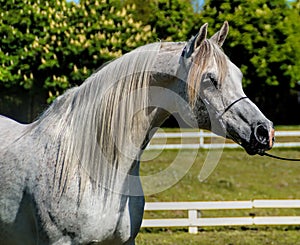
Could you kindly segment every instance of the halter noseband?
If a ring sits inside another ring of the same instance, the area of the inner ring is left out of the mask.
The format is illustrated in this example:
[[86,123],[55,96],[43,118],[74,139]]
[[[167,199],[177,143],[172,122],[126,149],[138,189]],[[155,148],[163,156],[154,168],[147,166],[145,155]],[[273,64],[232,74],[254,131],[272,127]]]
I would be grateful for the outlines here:
[[242,97],[234,101],[229,105],[227,106],[223,112],[224,113],[222,113],[217,117],[218,119],[222,117],[232,106],[244,99],[246,99],[249,97],[245,96],[243,97]]
[[226,107],[222,113],[218,112],[220,111],[218,110],[205,98],[202,100],[206,106],[210,108],[210,110],[211,110],[217,115],[216,118],[216,119],[221,120],[223,116],[226,112],[230,110],[231,107],[242,100],[246,99],[249,97],[245,96],[243,97],[242,97],[234,101]]
[[[245,96],[238,99],[233,102],[228,106],[227,107],[219,116],[217,111],[215,108],[214,110],[218,116],[217,117],[218,120],[222,128],[226,130],[224,125],[222,121],[222,116],[235,104],[244,99],[245,99],[249,98]],[[300,158],[292,158],[282,157],[274,155],[264,152],[258,154],[262,156],[266,156],[268,157],[280,160],[289,161],[300,161]],[[207,104],[209,102],[205,100]]]

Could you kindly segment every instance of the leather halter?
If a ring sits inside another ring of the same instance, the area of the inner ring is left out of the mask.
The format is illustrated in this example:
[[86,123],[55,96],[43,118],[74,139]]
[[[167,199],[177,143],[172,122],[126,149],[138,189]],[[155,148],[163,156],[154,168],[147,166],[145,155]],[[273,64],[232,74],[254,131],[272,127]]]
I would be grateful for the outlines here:
[[218,118],[220,118],[228,111],[229,111],[230,108],[237,103],[244,99],[246,99],[249,97],[245,96],[243,97],[242,97],[238,99],[233,102],[228,106],[226,107],[228,108],[225,108],[224,112],[219,115]]

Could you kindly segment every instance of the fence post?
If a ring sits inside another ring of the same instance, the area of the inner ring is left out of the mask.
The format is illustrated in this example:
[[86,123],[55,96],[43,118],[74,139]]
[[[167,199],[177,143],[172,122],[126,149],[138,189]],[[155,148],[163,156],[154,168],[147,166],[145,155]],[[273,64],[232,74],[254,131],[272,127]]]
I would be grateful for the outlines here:
[[204,146],[204,142],[203,131],[201,128],[200,133],[200,138],[199,136],[200,143],[199,141],[200,145],[200,148],[203,148]]
[[[196,221],[198,217],[198,211],[196,210],[188,210],[188,217],[190,224],[196,223],[193,221]],[[196,226],[189,226],[189,233],[193,234],[197,234],[198,232],[198,227]]]

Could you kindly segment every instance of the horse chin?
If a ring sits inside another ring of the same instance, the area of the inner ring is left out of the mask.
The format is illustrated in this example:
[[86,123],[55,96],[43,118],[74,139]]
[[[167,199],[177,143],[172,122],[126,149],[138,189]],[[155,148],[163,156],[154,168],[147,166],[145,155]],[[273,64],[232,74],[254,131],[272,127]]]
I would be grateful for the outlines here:
[[249,155],[256,155],[256,154],[260,155],[264,155],[264,153],[272,148],[273,147],[268,145],[262,144],[258,142],[250,141],[252,142],[242,142],[241,146],[242,146]]
[[242,143],[242,145],[246,152],[250,155],[257,155],[255,154],[263,155],[263,154],[266,150],[261,149],[257,148],[256,148],[252,146],[246,145],[245,147]]
[[234,134],[227,134],[226,138],[228,138],[232,140],[238,144],[238,145],[242,146],[249,155],[257,155],[255,154],[263,155],[265,151],[269,150],[272,148],[265,144],[262,144],[254,140],[253,139],[252,137],[248,138],[245,135],[241,136],[237,136],[236,134],[234,138],[233,135]]

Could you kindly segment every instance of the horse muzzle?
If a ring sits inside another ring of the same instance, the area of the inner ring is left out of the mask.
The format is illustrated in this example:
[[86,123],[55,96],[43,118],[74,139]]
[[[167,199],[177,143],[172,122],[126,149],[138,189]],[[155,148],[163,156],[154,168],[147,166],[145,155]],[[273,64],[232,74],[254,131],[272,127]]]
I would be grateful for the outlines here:
[[250,142],[246,143],[243,143],[242,146],[244,147],[248,154],[253,155],[257,154],[261,154],[269,150],[273,147],[275,131],[272,123],[267,124],[259,123],[252,130],[252,132],[250,138]]

